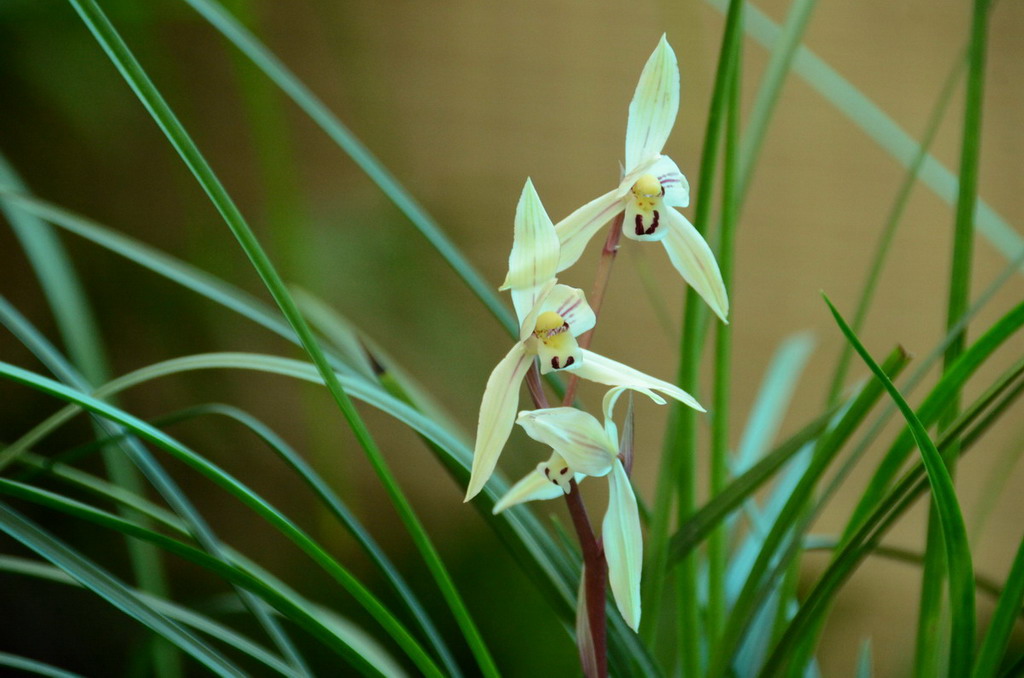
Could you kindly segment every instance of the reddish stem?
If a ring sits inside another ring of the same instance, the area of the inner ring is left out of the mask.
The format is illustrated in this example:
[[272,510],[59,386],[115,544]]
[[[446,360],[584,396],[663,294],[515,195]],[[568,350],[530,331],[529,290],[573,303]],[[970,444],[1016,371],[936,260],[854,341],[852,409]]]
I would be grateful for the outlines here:
[[[570,492],[564,497],[581,547],[584,564],[584,593],[586,597],[588,620],[593,645],[596,664],[596,674],[586,678],[607,678],[607,650],[605,605],[608,571],[602,543],[595,535],[576,482],[572,479]],[[597,317],[600,312],[611,271],[611,266],[616,256],[625,214],[621,213],[611,222],[598,265],[593,291],[590,298],[590,305]],[[546,396],[543,391],[536,360],[527,374],[527,383],[535,406],[539,408],[549,408]],[[562,406],[570,406],[574,400],[579,378],[570,374]],[[581,348],[589,348],[593,334],[591,330],[577,338]]]
[[[598,265],[594,286],[590,298],[590,305],[596,317],[600,312],[608,282],[610,278],[611,267],[616,256],[624,219],[624,212],[612,219]],[[574,400],[579,378],[571,373],[562,405],[569,406]],[[577,338],[579,346],[584,349],[589,348],[594,332],[593,328]]]
[[584,561],[584,593],[586,597],[588,620],[596,663],[596,675],[588,678],[607,678],[607,655],[606,632],[605,597],[608,571],[602,545],[595,537],[576,482],[572,479],[570,493],[564,497],[575,529],[579,538]]

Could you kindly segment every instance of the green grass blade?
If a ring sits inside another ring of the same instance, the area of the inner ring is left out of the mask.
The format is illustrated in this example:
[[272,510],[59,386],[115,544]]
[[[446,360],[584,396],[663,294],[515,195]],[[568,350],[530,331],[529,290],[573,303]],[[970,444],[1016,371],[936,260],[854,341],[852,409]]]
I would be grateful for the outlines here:
[[51,678],[85,678],[80,674],[73,673],[33,659],[4,652],[0,652],[0,666],[5,666],[27,672]]
[[[742,41],[739,41],[732,59],[724,133],[724,151],[722,185],[722,215],[717,258],[724,285],[729,298],[733,298],[733,277],[735,237],[740,199],[738,195],[739,127],[742,75]],[[709,498],[719,495],[728,483],[730,454],[729,435],[732,352],[732,330],[730,324],[716,324],[712,394],[709,487]],[[726,608],[725,582],[729,553],[727,524],[722,523],[710,534],[707,553],[707,610],[705,636],[717,637],[724,623]]]
[[[662,450],[662,459],[654,503],[649,542],[649,555],[645,567],[647,587],[642,597],[646,620],[657,620],[663,599],[663,584],[668,573],[667,551],[671,517],[671,507],[675,496],[677,524],[682,524],[696,510],[696,413],[691,409],[674,405]],[[694,224],[701,234],[707,230],[710,219],[713,191],[732,68],[738,58],[742,32],[743,1],[731,0],[720,50],[703,145],[696,200]],[[676,646],[684,675],[694,676],[699,674],[701,653],[698,642],[700,623],[697,589],[697,563],[695,558],[685,558],[677,571],[676,592],[678,617]],[[677,382],[687,392],[697,395],[698,366],[705,334],[702,329],[707,315],[703,302],[693,290],[688,288],[685,297],[683,329],[680,340],[680,359]],[[656,625],[649,622],[641,630],[645,642],[650,646],[658,630]]]
[[366,529],[345,504],[315,470],[282,438],[259,419],[236,407],[220,404],[194,406],[173,416],[162,418],[159,423],[163,425],[204,415],[216,415],[228,418],[247,428],[299,475],[333,517],[348,530],[387,579],[437,653],[450,677],[462,675],[444,640],[415,594],[395,566]]
[[751,409],[741,438],[737,446],[734,473],[744,472],[761,459],[775,438],[790,404],[796,385],[813,350],[815,342],[809,333],[799,333],[785,339],[776,351],[766,371]]
[[829,412],[810,423],[782,443],[745,472],[737,477],[718,495],[710,500],[673,534],[669,547],[669,558],[671,562],[683,557],[698,546],[717,525],[742,507],[743,502],[774,476],[781,467],[809,443],[815,440],[828,428],[832,418]]
[[[726,675],[748,627],[761,604],[774,587],[774,575],[782,570],[796,554],[798,540],[789,537],[798,534],[811,518],[806,509],[807,502],[821,477],[844,444],[884,393],[883,387],[875,382],[868,382],[828,434],[816,444],[814,454],[807,469],[794,489],[767,536],[732,610],[719,642],[712,653],[708,675],[715,678]],[[885,370],[895,373],[907,364],[908,357],[898,348],[886,359]],[[779,550],[786,547],[787,538],[790,548],[780,556]],[[768,575],[770,566],[775,571]]]
[[[941,90],[930,116],[917,152],[909,166],[888,214],[860,294],[851,325],[855,333],[860,333],[875,293],[887,256],[913,189],[918,180],[922,166],[952,99],[967,61],[962,54],[956,60]],[[852,346],[844,342],[829,389],[827,402],[832,403],[837,401],[846,378],[853,352]]]
[[[829,602],[863,559],[877,552],[884,556],[884,551],[878,544],[884,534],[930,487],[922,460],[918,461],[862,522],[854,533],[839,540],[838,552],[805,599],[766,663],[762,672],[771,676],[788,660],[795,645],[806,642],[808,636],[816,637],[828,608]],[[944,431],[938,443],[938,450],[944,451],[958,438],[961,442],[958,452],[962,453],[973,445],[990,424],[993,414],[1003,411],[1024,392],[1024,359],[1002,376],[960,416],[956,422]]]
[[94,0],[69,0],[122,75],[156,122],[209,197],[238,241],[285,317],[300,339],[304,348],[318,368],[330,393],[361,445],[456,620],[481,670],[488,676],[498,675],[494,662],[430,538],[398,484],[368,430],[335,374],[327,358],[276,270],[237,207],[186,131]]
[[[850,82],[804,46],[799,46],[793,61],[793,70],[840,112],[861,129],[884,150],[905,167],[909,167],[919,149],[919,144],[888,115]],[[1024,238],[986,202],[978,199],[975,217],[977,229],[1008,261],[1024,248]],[[958,177],[929,153],[925,159],[920,175],[922,182],[942,200],[951,206],[955,204],[958,190]],[[770,17],[751,3],[747,3],[744,27],[747,33],[766,49],[771,49],[778,39],[781,29]],[[727,0],[705,0],[721,12],[726,12]]]
[[[102,448],[105,456],[117,455],[120,461],[108,466],[117,472],[111,474],[112,481],[131,492],[141,494],[142,488],[133,467],[131,474],[119,467],[134,463],[165,500],[190,526],[192,533],[208,552],[215,556],[222,555],[220,541],[202,516],[180,488],[138,440],[133,435],[117,439],[117,446]],[[37,330],[0,295],[0,320],[42,361],[67,384],[80,391],[91,390],[89,384]],[[264,605],[243,590],[237,590],[239,597],[290,661],[306,673],[304,661],[290,640]],[[137,562],[159,568],[157,554],[145,545],[131,543],[129,549]],[[100,417],[92,417],[98,433],[116,437],[122,429]],[[162,578],[154,578],[155,574],[149,574],[140,581],[147,584],[147,589],[160,595],[167,593]],[[160,672],[177,669],[174,657],[158,656],[154,659],[169,662]],[[0,468],[9,459],[7,450],[0,454]]]
[[[961,154],[960,176],[949,281],[947,316],[947,330],[954,334],[946,349],[943,364],[947,370],[963,352],[966,341],[967,326],[958,328],[969,304],[974,243],[974,212],[977,199],[978,167],[980,152],[981,117],[985,56],[987,37],[988,0],[975,0],[968,57],[968,72]],[[940,514],[941,508],[934,501],[929,510],[926,556],[922,579],[915,660],[915,675],[926,678],[938,672],[943,665],[947,649],[937,638],[936,630],[943,627],[944,613],[943,585],[947,572],[954,565],[943,555],[949,551],[943,545],[943,536],[946,531]],[[940,431],[956,418],[959,410],[961,395],[958,389],[952,393],[939,420]],[[949,473],[954,475],[956,455],[950,456]],[[956,651],[955,643],[949,651]]]
[[376,598],[366,587],[293,522],[238,480],[180,443],[143,421],[92,397],[9,364],[0,363],[0,376],[83,407],[128,428],[138,437],[158,446],[185,463],[240,500],[294,543],[357,600],[399,645],[426,675],[441,675],[431,659],[404,627]]
[[794,0],[790,6],[786,20],[771,47],[771,54],[759,87],[743,136],[743,141],[740,153],[740,174],[737,195],[741,205],[748,191],[768,126],[796,52],[799,47],[817,0]]
[[218,3],[212,0],[184,0],[240,50],[313,120],[381,189],[407,217],[512,336],[518,336],[518,325],[493,288],[467,260],[426,211],[380,162],[324,104],[272,53]]
[[[908,424],[921,453],[932,489],[934,505],[940,520],[948,567],[952,623],[949,667],[950,675],[964,676],[969,673],[972,661],[975,627],[975,603],[973,585],[973,566],[963,518],[948,469],[920,420],[886,374],[871,357],[855,335],[826,297],[826,302],[845,336],[897,404]],[[941,644],[941,639],[932,637],[931,642]]]
[[[954,364],[949,367],[929,394],[919,406],[917,416],[926,426],[934,423],[952,394],[959,390],[969,377],[1002,345],[1024,325],[1024,303],[1020,303],[1007,313],[967,349]],[[912,449],[914,442],[912,431],[908,428],[904,430],[892,445],[870,481],[848,523],[847,533],[851,532],[878,501],[890,485]]]
[[214,558],[200,550],[135,523],[61,495],[17,482],[0,479],[0,492],[56,510],[77,518],[151,543],[168,552],[211,571],[233,584],[250,590],[310,631],[348,661],[363,675],[383,675],[344,634],[337,633],[313,605],[303,600],[278,581],[268,577],[261,571],[258,576],[237,564]]
[[[1,198],[0,207],[20,243],[41,286],[71,360],[86,382],[93,384],[104,383],[109,377],[108,363],[93,312],[73,265],[57,235],[52,228],[36,216]],[[128,551],[135,579],[143,589],[159,595],[167,591],[166,575],[155,551],[147,545],[128,541]],[[137,470],[125,456],[115,449],[104,449],[102,453],[108,474],[117,482],[136,491],[142,487],[142,481]],[[173,647],[158,642],[152,649],[155,672],[161,678],[177,678],[183,675],[179,657]],[[16,191],[27,191],[25,184],[4,156],[0,153],[0,187],[7,187]]]
[[237,677],[246,675],[228,659],[176,624],[154,610],[132,594],[131,590],[107,572],[6,505],[0,502],[0,530],[67,572],[78,581],[114,606],[146,626],[200,662],[216,675]]
[[[233,629],[207,616],[168,600],[161,599],[138,590],[132,592],[156,611],[170,619],[215,638],[251,657],[268,668],[284,676],[297,677],[301,675],[273,654]],[[58,568],[33,560],[11,556],[0,555],[0,571],[49,581],[63,584],[77,586],[79,582]]]

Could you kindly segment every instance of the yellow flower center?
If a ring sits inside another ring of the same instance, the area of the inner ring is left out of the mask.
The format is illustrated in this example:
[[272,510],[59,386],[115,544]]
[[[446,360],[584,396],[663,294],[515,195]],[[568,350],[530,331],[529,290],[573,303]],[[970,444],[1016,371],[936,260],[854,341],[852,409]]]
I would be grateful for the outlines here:
[[630,216],[636,236],[653,235],[659,226],[660,216],[658,207],[665,192],[664,188],[657,178],[651,174],[644,174],[634,184],[631,190],[632,196],[632,209],[626,211]]
[[640,177],[633,186],[631,190],[637,207],[641,211],[648,212],[654,209],[658,201],[664,194],[664,189],[661,184],[655,176],[650,174],[645,174]]
[[541,344],[540,354],[545,364],[543,369],[547,370],[547,363],[554,369],[560,369],[568,367],[574,364],[576,360],[572,355],[578,348],[577,342],[564,318],[554,311],[548,311],[538,315],[533,335]]

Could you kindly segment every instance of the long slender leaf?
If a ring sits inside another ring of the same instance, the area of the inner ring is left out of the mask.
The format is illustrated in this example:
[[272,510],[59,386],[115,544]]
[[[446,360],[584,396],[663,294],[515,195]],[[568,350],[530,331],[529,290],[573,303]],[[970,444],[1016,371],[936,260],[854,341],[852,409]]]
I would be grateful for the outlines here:
[[0,376],[4,377],[81,406],[128,428],[137,436],[158,446],[192,467],[243,502],[293,542],[358,601],[395,640],[421,670],[432,675],[439,675],[439,671],[429,657],[404,627],[351,573],[328,554],[300,528],[262,498],[229,474],[170,437],[143,421],[92,397],[17,367],[0,362]]
[[440,227],[413,197],[380,162],[330,110],[272,53],[249,31],[215,0],[184,0],[241,51],[314,121],[380,188],[406,216],[511,335],[518,336],[519,328],[514,319],[493,289],[448,238]]
[[[247,655],[274,671],[282,675],[296,677],[301,675],[279,658],[233,629],[211,618],[168,600],[161,599],[141,591],[132,592],[156,611],[171,619],[217,639]],[[16,574],[68,585],[80,585],[78,581],[60,569],[37,561],[11,556],[0,555],[0,571]]]
[[[850,82],[805,46],[799,46],[793,60],[793,70],[840,112],[861,129],[884,150],[905,167],[910,167],[921,146],[888,115]],[[984,200],[979,200],[975,212],[976,229],[1008,260],[1013,259],[1024,247],[1024,238]],[[921,172],[921,181],[941,199],[951,206],[955,203],[958,190],[958,177],[929,153],[925,159]],[[744,30],[764,47],[770,49],[778,39],[781,29],[770,17],[753,4],[747,2]],[[704,0],[724,14],[729,0]]]
[[[809,521],[805,506],[817,482],[846,441],[883,394],[882,386],[874,382],[866,384],[836,425],[816,447],[810,464],[784,506],[771,530],[764,540],[764,544],[734,605],[725,629],[713,653],[708,675],[717,678],[725,675],[754,613],[771,590],[772,576],[765,576],[774,561],[776,573],[783,568],[795,553],[795,548],[789,548],[790,554],[779,556],[778,551],[787,539],[791,547],[795,547],[798,542],[788,536],[801,532],[796,520],[802,524]],[[896,349],[885,362],[885,370],[897,373],[909,359],[902,349]]]
[[17,482],[0,479],[0,492],[49,507],[89,522],[144,540],[213,572],[236,585],[241,586],[253,592],[307,629],[348,661],[363,675],[379,676],[382,672],[344,634],[338,633],[317,609],[276,580],[266,578],[262,571],[259,577],[238,564],[211,557],[200,550],[132,522],[66,497]]
[[363,449],[446,601],[484,674],[493,677],[498,673],[488,650],[430,538],[395,479],[378,447],[337,377],[324,353],[281,278],[235,204],[184,128],[168,106],[122,39],[94,0],[69,0],[100,44],[208,195],[248,257],[324,379],[325,384]]
[[244,672],[224,656],[143,602],[126,586],[110,574],[5,504],[0,503],[0,531],[4,532],[59,567],[114,606],[143,624],[200,662],[215,674],[222,676],[243,676]]
[[[121,465],[134,463],[168,503],[189,525],[191,532],[207,552],[216,557],[222,555],[221,542],[189,499],[162,467],[133,435],[117,436],[123,430],[102,417],[94,416],[93,421],[98,432],[118,441],[114,447],[103,446],[103,454],[115,453],[122,457],[119,463],[108,463],[113,482],[130,492],[141,495],[142,489],[133,467],[130,474]],[[6,326],[65,383],[81,391],[89,390],[89,384],[37,330],[0,295],[0,321]],[[274,618],[261,602],[242,590],[237,590],[239,597],[293,665],[308,673],[302,657]],[[140,580],[146,589],[159,595],[165,595],[157,554],[146,545],[129,542],[129,551],[136,554],[135,563],[157,569]],[[160,673],[177,670],[177,661],[158,650],[154,660],[167,663]],[[0,457],[0,469],[6,457],[6,451]]]
[[[975,626],[975,603],[973,587],[973,566],[963,518],[949,472],[943,460],[920,420],[883,370],[874,361],[826,296],[826,302],[845,336],[898,405],[910,428],[921,453],[933,494],[934,504],[940,519],[948,567],[950,600],[952,609],[952,634],[950,644],[950,674],[957,676],[969,674],[972,662]],[[939,643],[939,639],[933,637],[930,642]]]

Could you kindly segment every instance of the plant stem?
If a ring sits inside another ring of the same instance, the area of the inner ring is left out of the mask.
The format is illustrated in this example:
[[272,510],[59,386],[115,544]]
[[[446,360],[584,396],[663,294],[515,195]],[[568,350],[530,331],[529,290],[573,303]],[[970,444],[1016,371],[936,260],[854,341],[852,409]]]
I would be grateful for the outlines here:
[[564,497],[580,542],[584,563],[585,590],[588,619],[596,663],[594,676],[589,678],[607,678],[607,659],[605,597],[608,570],[602,545],[594,534],[576,482],[572,479],[570,493]]
[[[590,299],[590,304],[596,318],[600,311],[609,279],[612,265],[616,256],[621,235],[624,216],[624,212],[611,220],[609,229],[599,262],[592,293]],[[579,379],[575,374],[570,374],[563,405],[568,407],[574,401]],[[583,334],[578,338],[578,343],[581,348],[588,349],[594,333],[594,328]]]

